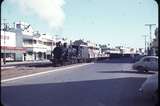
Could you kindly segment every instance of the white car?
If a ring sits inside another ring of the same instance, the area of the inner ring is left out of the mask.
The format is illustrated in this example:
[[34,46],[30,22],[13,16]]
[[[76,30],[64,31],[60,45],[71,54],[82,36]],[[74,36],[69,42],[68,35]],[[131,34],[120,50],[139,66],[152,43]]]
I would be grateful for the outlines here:
[[141,86],[139,89],[139,90],[141,93],[142,94],[146,97],[146,96],[151,97],[155,100],[155,104],[157,102],[158,96],[158,74],[158,73],[151,76],[149,76]]
[[143,57],[137,62],[133,64],[132,68],[139,71],[147,71],[145,72],[152,71],[158,71],[158,56],[146,56],[144,57]]

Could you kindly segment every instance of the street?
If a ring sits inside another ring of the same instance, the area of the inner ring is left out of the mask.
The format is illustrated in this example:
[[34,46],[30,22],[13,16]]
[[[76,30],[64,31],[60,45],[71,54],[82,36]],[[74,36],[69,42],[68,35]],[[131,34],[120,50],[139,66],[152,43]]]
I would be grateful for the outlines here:
[[154,106],[154,104],[151,97],[146,97],[140,94],[138,90],[147,77],[153,75],[155,72],[141,73],[137,72],[131,69],[132,63],[110,63],[103,61],[105,62],[87,63],[78,65],[70,66],[66,66],[58,68],[57,71],[51,70],[45,73],[32,76],[22,77],[15,79],[2,82],[1,87],[1,100],[4,106]]

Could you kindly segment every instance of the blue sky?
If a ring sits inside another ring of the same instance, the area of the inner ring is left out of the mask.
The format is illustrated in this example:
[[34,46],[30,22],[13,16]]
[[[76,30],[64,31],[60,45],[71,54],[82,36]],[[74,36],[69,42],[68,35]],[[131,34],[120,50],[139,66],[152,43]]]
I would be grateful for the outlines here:
[[[106,44],[110,43],[113,46],[119,46],[119,45],[132,47],[136,48],[137,47],[144,47],[144,39],[143,35],[149,34],[149,28],[144,24],[156,24],[158,27],[158,10],[156,2],[153,0],[53,0],[56,5],[52,5],[50,0],[45,0],[48,2],[48,6],[49,10],[44,6],[42,4],[40,8],[43,13],[38,13],[38,9],[29,5],[35,6],[30,3],[26,4],[29,8],[24,8],[25,6],[20,3],[20,0],[4,0],[2,4],[2,18],[6,18],[8,23],[12,23],[20,20],[31,24],[34,30],[38,30],[43,33],[47,33],[53,35],[57,34],[62,37],[66,37],[72,39],[80,39],[90,40],[102,44]],[[43,14],[47,14],[46,10],[51,18],[44,17]],[[38,2],[43,0],[36,0],[38,1],[33,3],[40,3]],[[153,33],[156,27],[153,27],[152,32]],[[26,1],[30,2],[30,0],[21,0],[22,1]],[[58,8],[54,8],[54,6],[59,6]],[[37,1],[33,0],[31,1]],[[40,5],[35,5],[38,6]]]

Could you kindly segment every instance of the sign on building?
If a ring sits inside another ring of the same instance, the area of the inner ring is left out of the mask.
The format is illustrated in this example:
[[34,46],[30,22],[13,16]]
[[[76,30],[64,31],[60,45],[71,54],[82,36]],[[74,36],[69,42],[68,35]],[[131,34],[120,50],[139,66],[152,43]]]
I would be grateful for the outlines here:
[[14,47],[16,47],[16,34],[12,32],[7,32],[1,31],[1,46]]

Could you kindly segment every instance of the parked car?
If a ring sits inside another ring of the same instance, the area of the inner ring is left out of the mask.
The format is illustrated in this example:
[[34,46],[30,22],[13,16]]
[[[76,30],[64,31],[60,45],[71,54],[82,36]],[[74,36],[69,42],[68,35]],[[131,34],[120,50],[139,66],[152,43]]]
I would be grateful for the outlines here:
[[152,98],[155,102],[156,105],[158,102],[158,74],[159,73],[155,74],[151,76],[149,76],[141,86],[139,89],[139,90],[141,93],[142,94],[146,97],[146,96],[151,97],[152,97]]
[[133,64],[132,68],[139,71],[146,71],[144,72],[153,71],[158,71],[158,56],[144,56],[146,57],[142,57],[140,60]]
[[143,57],[147,55],[138,55],[140,54],[136,55],[133,57],[133,62],[136,62],[138,61]]

